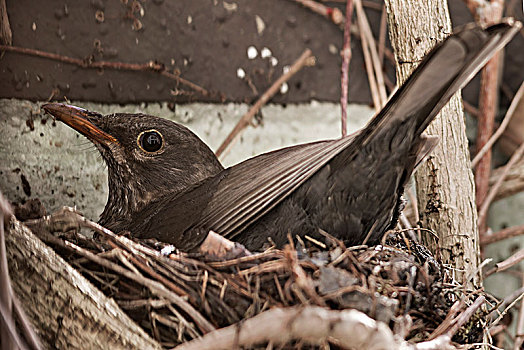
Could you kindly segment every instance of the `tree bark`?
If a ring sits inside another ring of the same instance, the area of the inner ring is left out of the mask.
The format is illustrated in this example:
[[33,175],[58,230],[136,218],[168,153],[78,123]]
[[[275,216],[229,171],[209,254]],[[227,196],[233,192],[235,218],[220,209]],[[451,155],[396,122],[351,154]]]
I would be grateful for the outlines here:
[[[420,166],[415,175],[419,214],[422,226],[435,231],[438,235],[442,261],[452,267],[455,272],[455,278],[469,288],[480,285],[480,276],[476,273],[479,262],[479,251],[474,182],[470,164],[461,97],[460,92],[455,94],[427,130],[427,134],[440,135],[441,141],[426,163]],[[418,0],[414,1],[396,0],[386,0],[390,37],[397,61],[397,80],[399,84],[405,81],[411,72],[430,49],[452,32],[448,8],[446,0]],[[465,280],[466,276],[473,277],[469,282]],[[432,241],[432,236],[426,239]]]
[[105,296],[51,249],[44,244],[25,227],[13,218],[6,236],[6,244],[10,275],[14,290],[42,342],[43,346],[49,349],[161,349],[160,345],[153,340],[120,309],[114,301]]

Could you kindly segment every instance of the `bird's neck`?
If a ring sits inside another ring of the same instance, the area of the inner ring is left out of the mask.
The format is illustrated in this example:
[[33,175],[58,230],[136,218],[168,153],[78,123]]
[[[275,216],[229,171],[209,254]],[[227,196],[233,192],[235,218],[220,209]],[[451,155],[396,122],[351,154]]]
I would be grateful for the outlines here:
[[116,232],[128,230],[133,214],[139,211],[148,203],[152,200],[154,194],[144,188],[141,183],[132,177],[128,169],[109,167],[108,176],[108,183],[109,191],[107,203],[100,217],[99,223],[104,226]]
[[183,172],[183,176],[175,171],[175,169],[163,169],[161,182],[159,177],[154,182],[149,179],[141,179],[141,176],[133,173],[127,166],[119,164],[115,162],[108,166],[108,179],[109,191],[107,203],[100,217],[99,223],[104,226],[116,232],[134,230],[131,226],[133,220],[136,216],[143,208],[159,198],[169,193],[176,193],[188,188],[192,185],[201,181],[220,172],[223,168],[217,160],[216,163],[202,168],[194,166],[191,172],[187,171]]

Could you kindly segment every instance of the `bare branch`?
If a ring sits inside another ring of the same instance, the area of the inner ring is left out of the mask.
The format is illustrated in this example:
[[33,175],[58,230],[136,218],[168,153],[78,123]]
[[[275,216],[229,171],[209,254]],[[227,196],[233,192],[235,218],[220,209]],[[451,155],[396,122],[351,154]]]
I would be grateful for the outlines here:
[[244,114],[223,142],[219,147],[216,152],[217,157],[223,157],[226,150],[230,147],[240,134],[249,124],[254,116],[262,106],[268,102],[279,90],[283,83],[287,81],[303,67],[310,62],[313,56],[311,50],[306,49],[290,68],[289,71],[284,74],[262,95],[248,112]]
[[471,163],[472,168],[476,166],[476,165],[482,157],[493,145],[504,132],[514,114],[515,111],[520,101],[524,95],[524,82],[523,82],[514,97],[508,109],[502,122],[497,130],[478,152],[475,156]]
[[510,159],[506,165],[502,168],[501,173],[497,181],[489,190],[479,210],[478,218],[479,228],[483,224],[487,216],[488,210],[491,203],[494,199],[505,178],[509,172],[512,167],[521,159],[524,153],[524,142],[515,152]]
[[182,350],[231,349],[237,347],[249,346],[269,341],[273,344],[282,344],[295,339],[300,339],[313,344],[322,344],[328,337],[334,339],[338,345],[344,348],[367,349],[397,349],[408,344],[395,339],[392,332],[385,324],[375,321],[359,311],[353,310],[338,311],[309,306],[305,307],[277,308],[265,312],[234,325],[217,330],[200,338],[178,346],[175,350]]
[[481,245],[486,245],[506,239],[524,234],[524,225],[520,225],[518,226],[510,227],[499,231],[492,234],[485,234],[481,237],[480,242]]
[[341,11],[337,8],[329,7],[312,0],[294,0],[298,3],[318,14],[322,15],[330,20],[334,23],[338,25],[342,24],[344,21],[344,17]]
[[524,260],[524,249],[521,249],[516,253],[512,255],[508,258],[503,261],[496,264],[495,264],[494,268],[485,273],[485,277],[486,277],[492,274],[503,271],[517,264],[521,261]]
[[85,68],[109,69],[118,70],[141,71],[153,71],[187,86],[205,96],[209,95],[208,91],[194,83],[183,78],[175,74],[168,72],[162,64],[152,61],[150,61],[144,64],[102,61],[93,61],[85,59],[79,59],[34,49],[5,45],[0,45],[0,51],[5,51],[12,52],[45,58],[79,66]]
[[346,18],[344,28],[344,44],[342,52],[341,81],[341,119],[342,137],[345,137],[347,134],[347,115],[348,93],[348,78],[349,64],[351,57],[351,35],[350,33],[352,16],[353,12],[353,4],[352,0],[348,0],[346,6]]

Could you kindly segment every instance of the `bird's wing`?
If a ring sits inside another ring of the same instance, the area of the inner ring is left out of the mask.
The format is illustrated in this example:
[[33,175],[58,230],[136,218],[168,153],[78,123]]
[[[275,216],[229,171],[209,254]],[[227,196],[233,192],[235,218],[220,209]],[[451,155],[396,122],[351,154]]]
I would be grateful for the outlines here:
[[[338,140],[317,143],[271,153],[250,159],[227,170],[227,175],[219,184],[201,219],[200,224],[228,237],[233,238],[251,223],[259,218],[270,210],[343,150],[353,145],[357,153],[359,147],[373,136],[373,132],[386,126],[388,121],[396,119],[418,118],[418,128],[421,133],[454,93],[466,84],[494,53],[508,42],[518,29],[518,25],[500,24],[488,28],[484,30],[476,26],[467,28],[449,37],[433,50],[392,98],[384,109],[359,134]],[[434,138],[427,143],[434,146]],[[419,149],[424,152],[425,146]]]
[[261,155],[243,162],[226,170],[225,176],[218,184],[217,189],[205,211],[199,224],[212,229],[228,238],[232,238],[250,224],[270,210],[314,174],[337,154],[352,142],[354,135],[342,139],[302,145]]
[[[170,214],[174,212],[173,207],[185,207],[188,214],[194,212],[188,208],[198,211],[198,215],[191,214],[189,218],[181,214],[161,222],[149,222],[148,230],[156,237],[165,241],[179,241],[180,237],[174,239],[172,231],[177,222],[184,222],[182,230],[186,232],[211,229],[229,238],[233,238],[249,225],[273,208],[335,157],[343,151],[344,160],[351,160],[358,152],[372,144],[379,147],[386,141],[388,147],[382,151],[388,153],[395,143],[406,136],[394,134],[402,123],[411,123],[411,137],[419,136],[452,95],[469,81],[472,77],[497,50],[506,44],[520,28],[520,22],[500,24],[484,29],[477,26],[469,27],[449,37],[432,50],[390,100],[381,112],[372,119],[364,129],[352,137],[292,147],[265,154],[248,160],[225,170],[215,177],[160,206]],[[417,153],[428,147],[414,145],[413,151]],[[171,215],[161,215],[165,219]]]

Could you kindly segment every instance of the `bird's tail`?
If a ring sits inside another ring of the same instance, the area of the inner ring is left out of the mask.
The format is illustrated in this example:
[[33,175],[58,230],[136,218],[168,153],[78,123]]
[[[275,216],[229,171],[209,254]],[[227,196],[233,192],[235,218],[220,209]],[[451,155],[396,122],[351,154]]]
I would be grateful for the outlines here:
[[[373,118],[358,137],[359,141],[354,140],[363,147],[375,140],[388,143],[393,150],[398,142],[409,141],[404,143],[409,145],[413,139],[421,134],[455,92],[467,84],[483,65],[519,31],[521,23],[508,18],[505,22],[484,29],[476,25],[468,25],[438,44],[424,59],[407,80],[391,98],[381,112]],[[402,140],[407,137],[412,140]]]

